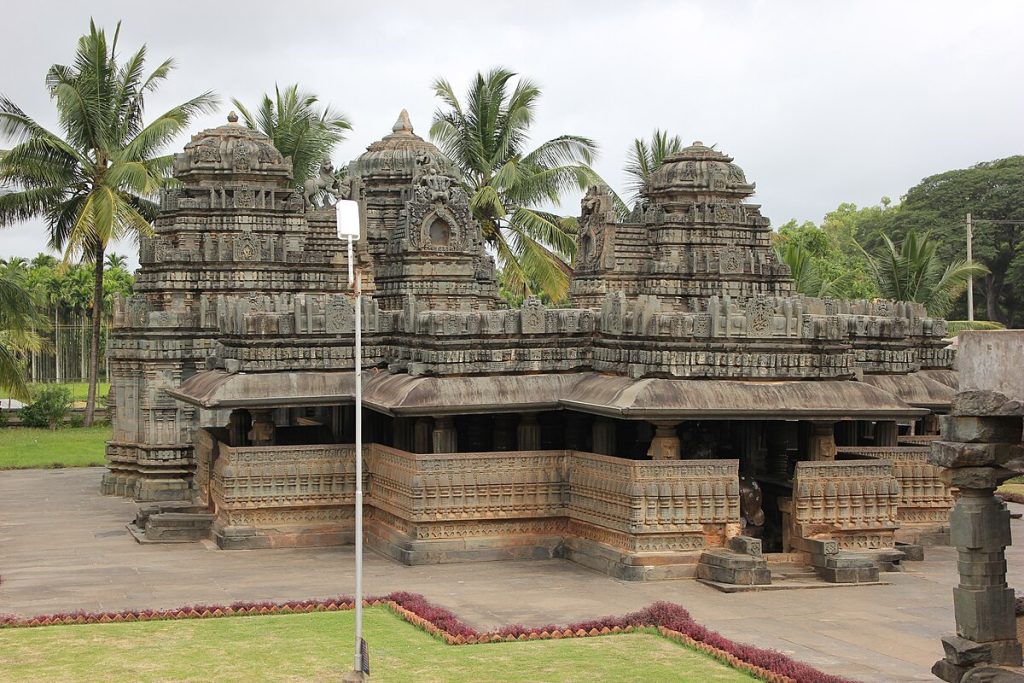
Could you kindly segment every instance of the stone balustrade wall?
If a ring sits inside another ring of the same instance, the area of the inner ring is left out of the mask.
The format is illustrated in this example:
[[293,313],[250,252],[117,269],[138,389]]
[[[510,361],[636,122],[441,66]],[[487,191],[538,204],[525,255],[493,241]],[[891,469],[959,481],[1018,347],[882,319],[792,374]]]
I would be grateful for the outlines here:
[[727,523],[739,524],[738,460],[696,460],[632,461],[598,454],[571,452],[568,465],[570,527],[577,535],[633,552],[666,552],[691,550],[724,543]]
[[533,451],[498,453],[415,454],[375,444],[366,447],[366,461],[370,474],[369,503],[412,523],[427,523],[439,520],[454,521],[557,517],[566,515],[567,488],[564,474],[566,455],[565,451]]
[[879,459],[892,463],[894,476],[900,487],[898,518],[901,525],[923,525],[940,527],[948,524],[949,514],[954,502],[951,491],[940,479],[941,468],[928,463],[929,446],[865,447],[837,447],[837,455],[849,454]]
[[280,523],[330,522],[350,518],[355,499],[355,474],[354,447],[350,445],[315,445],[233,447],[217,442],[217,456],[212,464],[209,484],[211,497],[221,522],[227,525],[260,527]]
[[797,463],[794,477],[792,509],[794,534],[803,538],[827,538],[836,540],[841,548],[858,549],[893,547],[901,492],[900,485],[893,472],[893,462],[873,460],[855,460],[851,461],[810,461]]
[[[367,517],[415,540],[422,540],[541,534],[586,538],[627,552],[676,552],[724,544],[727,524],[739,524],[738,460],[663,461],[631,461],[602,455],[561,450],[488,453],[415,454],[375,444],[364,448]],[[199,451],[204,464],[212,459],[209,480],[200,476],[223,525],[263,527],[279,524],[350,520],[354,501],[354,447],[347,445],[229,447],[204,430]]]

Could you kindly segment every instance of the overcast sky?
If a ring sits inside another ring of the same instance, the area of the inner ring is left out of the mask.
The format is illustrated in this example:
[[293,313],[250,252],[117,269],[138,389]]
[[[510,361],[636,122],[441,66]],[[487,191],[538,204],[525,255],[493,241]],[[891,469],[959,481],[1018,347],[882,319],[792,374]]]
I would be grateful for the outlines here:
[[[59,2],[39,1],[4,5],[0,61],[0,90],[48,127],[56,124],[43,80],[52,63],[68,63],[91,15],[110,31],[122,19],[121,54],[147,44],[150,69],[170,55],[179,67],[146,106],[153,114],[209,88],[222,97],[224,111],[196,122],[192,132],[223,123],[232,96],[251,104],[276,84],[298,82],[347,114],[355,129],[335,153],[336,165],[359,155],[369,143],[388,133],[401,108],[408,108],[417,132],[425,137],[436,102],[429,85],[435,77],[447,77],[461,94],[474,73],[500,64],[537,81],[543,90],[532,135],[536,142],[567,132],[593,137],[602,149],[595,169],[618,190],[626,183],[621,170],[631,141],[659,126],[690,140],[701,140],[731,155],[757,185],[756,200],[776,226],[792,218],[818,221],[841,202],[873,205],[883,196],[897,198],[926,175],[1024,152],[1024,2],[819,2],[742,2],[548,1],[334,2]],[[0,230],[0,256],[35,254],[46,246],[41,223]],[[579,197],[566,197],[562,210],[576,214]]]

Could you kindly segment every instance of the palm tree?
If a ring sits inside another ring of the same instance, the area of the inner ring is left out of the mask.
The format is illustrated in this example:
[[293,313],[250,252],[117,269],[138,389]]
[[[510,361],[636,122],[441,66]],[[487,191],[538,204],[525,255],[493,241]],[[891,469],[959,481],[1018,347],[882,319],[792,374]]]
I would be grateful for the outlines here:
[[345,139],[345,133],[353,128],[345,116],[328,105],[320,109],[316,95],[299,90],[298,83],[281,90],[275,83],[275,99],[265,94],[255,114],[238,100],[233,98],[232,102],[242,114],[246,127],[259,131],[271,138],[275,146],[283,155],[292,159],[294,184],[299,188],[307,180],[317,175],[321,163],[329,157],[334,147]]
[[127,262],[127,256],[112,252],[107,255],[104,264],[105,269],[109,270],[120,269],[125,269]]
[[95,405],[105,250],[111,240],[151,234],[150,222],[158,210],[152,199],[169,176],[174,157],[157,153],[182,132],[197,113],[212,111],[217,99],[209,91],[166,111],[147,125],[143,124],[144,98],[161,84],[175,65],[170,59],[144,77],[145,45],[121,63],[116,52],[120,23],[111,42],[91,21],[89,33],[80,39],[73,65],[52,65],[45,81],[55,103],[63,137],[47,130],[6,97],[0,97],[0,132],[17,144],[0,158],[0,182],[10,182],[17,191],[0,197],[0,227],[40,216],[48,226],[50,247],[63,251],[66,263],[79,256],[94,269],[94,287],[89,382],[85,424],[92,425]]
[[907,232],[898,248],[887,235],[881,234],[883,243],[878,253],[873,255],[861,250],[866,256],[881,295],[885,298],[901,301],[910,301],[924,304],[930,316],[943,317],[949,312],[959,295],[965,290],[969,276],[987,275],[989,269],[978,263],[968,263],[963,260],[955,260],[944,268],[936,253],[938,244],[929,238],[929,234],[919,235],[912,230]]
[[521,77],[513,87],[510,82],[516,73],[497,67],[485,75],[478,73],[471,83],[464,106],[447,80],[437,79],[432,86],[445,107],[435,112],[429,135],[453,162],[470,200],[470,209],[481,226],[484,238],[495,251],[504,284],[516,299],[537,291],[558,302],[566,297],[571,270],[567,263],[575,251],[576,218],[567,218],[536,208],[543,204],[557,204],[565,190],[583,190],[601,180],[590,167],[598,147],[591,139],[575,135],[561,135],[527,151],[529,129],[534,119],[534,109],[542,92],[532,81]]
[[627,156],[627,163],[625,170],[629,179],[627,187],[631,192],[630,200],[635,203],[644,196],[650,175],[659,168],[667,157],[680,151],[685,147],[679,135],[670,136],[668,132],[659,129],[655,129],[649,141],[639,138],[635,138]]
[[39,316],[36,303],[25,283],[24,274],[18,270],[9,270],[0,280],[0,394],[22,401],[28,401],[31,397],[25,378],[25,371],[22,361],[23,357],[39,348],[40,340],[34,331],[44,323]]

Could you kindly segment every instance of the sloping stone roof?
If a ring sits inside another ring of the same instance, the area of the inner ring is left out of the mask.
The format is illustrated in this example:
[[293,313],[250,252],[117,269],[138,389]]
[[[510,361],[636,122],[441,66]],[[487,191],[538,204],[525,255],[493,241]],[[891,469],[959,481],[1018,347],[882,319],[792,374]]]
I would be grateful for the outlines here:
[[[586,413],[638,419],[668,417],[718,419],[743,418],[780,419],[859,417],[873,419],[919,416],[928,411],[910,406],[886,391],[859,381],[781,381],[765,382],[730,380],[638,379],[594,373],[451,377],[433,377],[383,373],[375,374],[364,373],[363,393],[366,406],[391,415],[432,415],[534,411],[567,408]],[[285,372],[228,374],[220,369],[199,373],[168,394],[179,400],[208,409],[250,406],[272,407],[345,403],[354,400],[353,372]]]
[[951,405],[955,391],[952,387],[930,378],[920,373],[913,373],[906,375],[864,375],[863,382],[893,395],[909,405],[930,408],[947,408]]

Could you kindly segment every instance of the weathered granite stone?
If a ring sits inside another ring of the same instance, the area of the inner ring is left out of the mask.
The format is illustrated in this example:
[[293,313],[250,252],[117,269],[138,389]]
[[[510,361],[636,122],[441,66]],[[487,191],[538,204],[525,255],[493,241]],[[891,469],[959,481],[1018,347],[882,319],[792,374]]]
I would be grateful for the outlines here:
[[1019,444],[1024,436],[1024,420],[1019,417],[944,415],[940,415],[939,420],[944,439],[954,442],[992,444],[1001,443]]
[[944,481],[961,490],[950,517],[950,541],[958,549],[960,582],[953,591],[957,636],[942,639],[947,656],[934,665],[932,672],[951,683],[972,680],[1013,680],[1019,674],[987,665],[1021,666],[1021,648],[1016,639],[1015,594],[1006,584],[1005,547],[1011,543],[1010,515],[1004,503],[994,495],[997,485],[1016,473],[999,465],[1021,458],[1021,419],[1005,416],[1018,414],[1019,400],[1024,397],[1024,380],[1019,372],[1007,372],[1006,368],[1019,368],[1024,359],[1024,331],[1009,331],[990,334],[969,333],[960,342],[966,353],[960,359],[962,392],[954,399],[954,416],[944,420],[943,441],[932,443],[931,462],[951,467],[942,474]]

